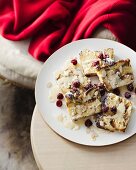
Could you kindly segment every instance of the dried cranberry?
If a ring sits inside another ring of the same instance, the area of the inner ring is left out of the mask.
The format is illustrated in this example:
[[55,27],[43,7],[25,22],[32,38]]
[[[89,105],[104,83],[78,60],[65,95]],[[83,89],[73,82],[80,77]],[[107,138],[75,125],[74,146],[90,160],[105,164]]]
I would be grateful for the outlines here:
[[88,118],[85,122],[85,126],[89,128],[91,125],[92,127],[92,121],[89,119]]
[[71,59],[71,63],[74,65],[77,65],[77,61],[78,60],[74,59],[72,61]]
[[97,60],[96,62],[95,60],[92,64],[93,67],[99,66],[99,61]]
[[127,93],[126,91],[125,96],[127,99],[131,97],[131,95],[128,91]]
[[62,93],[58,93],[57,98],[58,99],[63,99],[64,97]]
[[90,83],[88,84],[84,87],[85,89],[86,90],[87,90],[93,87],[94,86]]
[[132,83],[128,85],[127,84],[127,88],[129,91],[133,91],[134,87]]
[[117,111],[117,109],[114,105],[111,109],[111,112],[116,113]]
[[57,100],[56,105],[57,107],[61,107],[62,105],[62,101],[61,100]]
[[113,93],[117,95],[120,95],[120,90],[117,88],[113,90]]
[[109,109],[109,107],[104,104],[103,106],[102,104],[102,112],[106,113]]
[[72,83],[72,87],[77,88],[79,88],[80,84],[80,82],[79,81],[75,81]]
[[104,59],[104,57],[102,53],[100,53],[98,57],[99,58],[102,60]]

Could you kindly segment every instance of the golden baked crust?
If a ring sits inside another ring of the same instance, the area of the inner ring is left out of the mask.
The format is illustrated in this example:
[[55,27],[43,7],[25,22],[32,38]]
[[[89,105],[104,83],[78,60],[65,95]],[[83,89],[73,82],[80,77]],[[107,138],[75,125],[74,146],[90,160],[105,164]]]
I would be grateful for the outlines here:
[[64,94],[71,89],[72,82],[75,81],[79,81],[81,85],[83,85],[87,82],[87,78],[88,77],[84,76],[82,67],[81,66],[78,62],[77,65],[73,65],[69,60],[69,63],[63,68],[64,69],[56,73],[55,77],[58,85]]
[[[108,108],[107,112],[103,113],[99,116],[97,118],[96,123],[99,128],[102,128],[108,130],[112,132],[116,131],[120,131],[124,132],[126,129],[131,115],[132,109],[132,103],[128,100],[122,97],[120,97],[112,93],[108,93],[105,102],[105,107],[109,107]],[[114,106],[114,110],[112,110],[113,108]]]
[[113,48],[106,48],[108,49],[104,49],[104,55],[105,55],[114,60],[114,52]]
[[120,60],[114,63],[110,66],[108,66],[98,67],[96,73],[97,71],[97,74],[101,83],[103,83],[108,91],[109,91],[118,87],[119,87],[130,84],[131,83],[134,81],[134,78],[131,65],[130,64],[130,60],[128,59],[124,60]]
[[80,52],[80,59],[82,67],[83,67],[84,73],[86,76],[91,76],[96,75],[95,69],[96,68],[92,67],[92,63],[98,59],[98,56],[103,52],[99,51],[95,52],[96,51],[91,51],[87,49],[86,49]]
[[100,95],[98,90],[94,85],[93,87],[89,89],[86,91],[83,89],[78,90],[74,92],[75,91],[70,91],[65,94],[65,99],[67,108],[70,116],[72,120],[79,120],[77,119],[85,117],[99,113],[101,110],[101,106]]
[[[134,77],[130,63],[129,59],[124,60],[120,60],[116,62],[114,60],[114,51],[112,48],[108,48],[103,51],[105,52],[97,51],[83,50],[80,54],[80,59],[81,65],[78,63],[75,65],[70,62],[67,65],[63,70],[59,71],[56,75],[56,80],[64,95],[65,100],[68,112],[72,120],[77,120],[84,117],[96,115],[96,125],[101,128],[114,132],[115,131],[125,131],[127,127],[131,115],[132,109],[132,103],[128,100],[124,98],[111,93],[106,94],[106,98],[102,104],[101,99],[101,95],[103,99],[106,88],[108,92],[109,91],[118,87],[124,86],[129,84],[134,81]],[[92,85],[91,81],[93,79],[86,76],[96,75],[97,74],[99,79],[101,83],[96,85],[96,84]],[[106,107],[107,110],[103,110],[103,107]]]
[[[109,62],[113,62],[114,60],[114,50],[111,48],[106,48],[108,49],[104,49],[104,55],[102,51],[91,51],[87,49],[84,50],[80,52],[80,58],[81,64],[83,68],[84,74],[87,76],[92,76],[96,75],[96,69],[97,68],[93,67],[93,63],[97,61],[98,61],[100,66],[105,66],[109,64]],[[105,61],[105,56],[108,59],[106,60]],[[99,56],[103,56],[102,58]]]

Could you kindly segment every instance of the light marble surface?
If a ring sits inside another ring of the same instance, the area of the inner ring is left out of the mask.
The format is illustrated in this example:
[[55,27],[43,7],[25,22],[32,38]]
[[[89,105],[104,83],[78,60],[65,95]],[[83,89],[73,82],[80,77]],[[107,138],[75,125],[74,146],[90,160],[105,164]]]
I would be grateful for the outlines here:
[[30,141],[30,124],[34,106],[35,106],[34,93],[33,91],[20,88],[12,85],[0,79],[0,170],[38,170],[37,166],[34,160]]

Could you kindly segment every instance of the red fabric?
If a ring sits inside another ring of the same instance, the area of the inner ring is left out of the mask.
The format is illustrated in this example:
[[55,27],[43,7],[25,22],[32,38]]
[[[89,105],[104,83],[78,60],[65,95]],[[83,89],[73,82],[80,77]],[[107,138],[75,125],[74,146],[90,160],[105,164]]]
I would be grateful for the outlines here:
[[74,40],[91,37],[92,33],[100,26],[104,26],[113,32],[117,37],[119,41],[127,45],[136,50],[136,0],[0,0],[0,33],[6,38],[14,41],[29,38],[31,37],[31,42],[29,48],[29,52],[37,59],[43,61],[57,49],[62,46]]

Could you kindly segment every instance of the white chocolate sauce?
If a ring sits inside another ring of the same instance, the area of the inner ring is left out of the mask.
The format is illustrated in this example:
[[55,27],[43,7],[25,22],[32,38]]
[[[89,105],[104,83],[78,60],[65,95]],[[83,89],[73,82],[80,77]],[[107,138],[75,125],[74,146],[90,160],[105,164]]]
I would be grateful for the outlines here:
[[52,87],[52,83],[50,82],[48,82],[46,86],[47,88],[51,88]]
[[49,92],[49,98],[50,102],[55,102],[57,98],[57,95],[60,91],[61,93],[61,91],[57,85],[56,85],[52,86],[52,87]]

